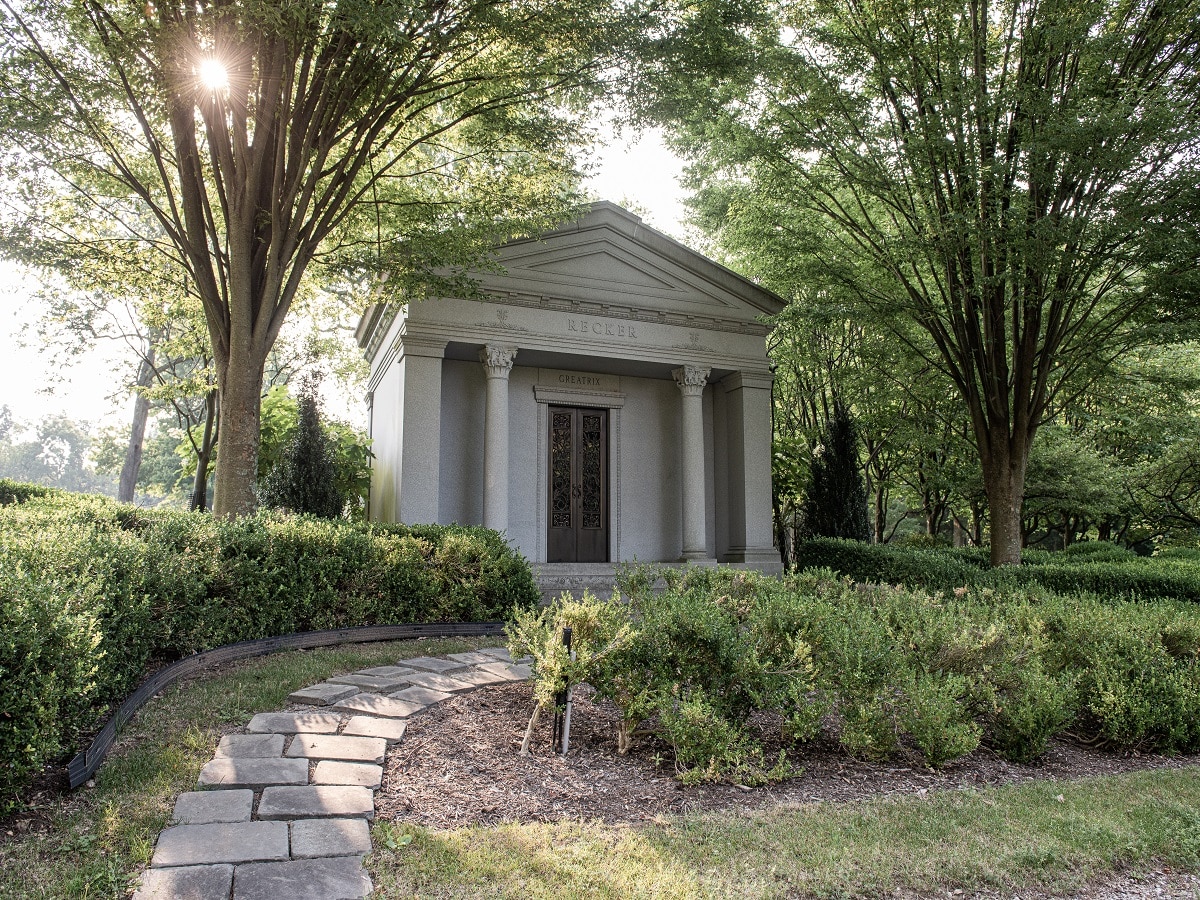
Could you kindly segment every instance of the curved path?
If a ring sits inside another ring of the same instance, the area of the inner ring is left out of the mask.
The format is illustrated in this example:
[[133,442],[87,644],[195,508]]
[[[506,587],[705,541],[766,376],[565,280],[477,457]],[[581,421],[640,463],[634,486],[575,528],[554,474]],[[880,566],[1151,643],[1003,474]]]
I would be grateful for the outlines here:
[[490,684],[529,678],[528,666],[514,664],[504,648],[487,648],[472,652],[401,660],[394,666],[374,667],[331,679],[293,693],[289,701],[318,709],[254,715],[245,733],[223,736],[215,756],[200,772],[198,790],[178,797],[171,825],[159,835],[150,867],[144,874],[133,900],[357,900],[368,896],[373,888],[361,860],[371,849],[369,822],[374,817],[374,792],[380,787],[387,746],[403,741],[407,718],[457,693]]

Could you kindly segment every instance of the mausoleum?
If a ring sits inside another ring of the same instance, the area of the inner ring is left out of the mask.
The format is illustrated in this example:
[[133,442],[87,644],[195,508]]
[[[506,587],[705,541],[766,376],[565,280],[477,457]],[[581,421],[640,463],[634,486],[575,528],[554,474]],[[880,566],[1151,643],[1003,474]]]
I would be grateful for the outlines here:
[[405,304],[377,304],[366,310],[357,335],[371,366],[369,396],[374,459],[369,513],[372,519],[410,523],[482,524],[500,530],[533,563],[710,560],[778,571],[771,526],[771,382],[764,319],[782,310],[782,299],[642,223],[639,218],[611,203],[596,203],[579,220],[533,240],[514,240],[496,251],[503,273],[480,273],[481,298],[438,297]]

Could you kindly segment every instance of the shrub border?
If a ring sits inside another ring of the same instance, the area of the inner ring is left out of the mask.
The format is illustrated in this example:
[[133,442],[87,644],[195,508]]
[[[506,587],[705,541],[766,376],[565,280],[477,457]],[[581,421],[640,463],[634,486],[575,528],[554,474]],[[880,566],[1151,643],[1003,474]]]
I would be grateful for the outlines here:
[[211,665],[264,655],[279,651],[332,646],[347,643],[363,643],[426,637],[433,638],[496,636],[504,634],[504,624],[497,622],[479,623],[441,623],[365,626],[325,631],[307,632],[235,643],[194,654],[177,661],[156,672],[126,698],[86,749],[75,756],[68,765],[69,787],[78,788],[95,774],[115,740],[119,731],[150,698],[177,680]]

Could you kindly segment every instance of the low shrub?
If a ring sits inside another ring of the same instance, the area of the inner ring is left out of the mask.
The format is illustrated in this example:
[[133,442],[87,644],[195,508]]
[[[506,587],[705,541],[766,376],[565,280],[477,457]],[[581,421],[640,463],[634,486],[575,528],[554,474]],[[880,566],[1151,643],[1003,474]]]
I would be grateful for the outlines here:
[[[101,634],[95,613],[52,573],[30,570],[24,563],[0,565],[0,704],[0,812],[15,804],[14,790],[39,770],[45,761],[57,755],[73,727],[90,720],[89,713],[97,696],[98,653]],[[11,560],[13,545],[31,537],[0,532],[0,554]]]
[[1079,543],[1062,552],[1024,550],[1021,565],[989,569],[985,552],[979,548],[942,549],[869,544],[835,539],[816,539],[800,545],[796,552],[798,569],[827,568],[858,581],[945,590],[966,586],[1005,589],[1034,585],[1058,593],[1088,592],[1101,596],[1145,599],[1168,598],[1200,603],[1200,565],[1186,553],[1165,553],[1158,557],[1142,557],[1110,543],[1094,542]]
[[[535,656],[535,688],[548,709],[567,680],[588,682],[622,710],[618,748],[625,753],[631,735],[650,730],[672,746],[677,774],[685,781],[724,780],[753,785],[788,775],[786,760],[768,760],[749,722],[777,721],[782,739],[796,746],[825,735],[853,755],[880,760],[901,753],[938,767],[985,744],[1008,759],[1025,762],[1041,756],[1053,736],[1065,732],[1113,747],[1175,752],[1200,750],[1200,611],[1174,600],[1149,603],[1053,593],[1035,586],[960,588],[947,592],[855,583],[824,569],[776,579],[725,569],[653,570],[629,567],[618,580],[624,596],[607,601],[563,598],[547,609],[518,618],[510,625],[511,651]],[[571,669],[561,651],[561,627],[582,621],[601,622],[603,654],[590,647]]]
[[58,489],[35,484],[14,481],[9,479],[0,479],[0,507],[24,502],[33,498],[55,495],[61,493]]
[[[519,608],[536,606],[539,595],[527,562],[496,533],[480,528],[357,524],[269,513],[228,522],[202,514],[140,509],[101,498],[0,483],[2,495],[21,498],[0,508],[0,762],[0,809],[13,805],[15,792],[35,768],[57,758],[91,727],[108,704],[124,697],[152,665],[228,643],[297,632],[376,624],[448,621],[502,621]],[[7,692],[20,692],[20,701],[6,697]]]

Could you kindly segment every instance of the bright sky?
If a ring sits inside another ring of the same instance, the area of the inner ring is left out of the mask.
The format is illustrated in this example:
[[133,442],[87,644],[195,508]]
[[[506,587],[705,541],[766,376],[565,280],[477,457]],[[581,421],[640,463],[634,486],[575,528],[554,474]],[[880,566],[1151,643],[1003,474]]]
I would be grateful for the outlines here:
[[[132,412],[132,399],[122,402],[112,395],[119,387],[116,374],[123,348],[113,345],[76,358],[64,365],[50,353],[39,353],[36,330],[32,327],[38,319],[38,310],[31,297],[37,285],[22,277],[15,267],[0,260],[0,406],[9,405],[15,419],[31,425],[47,415],[60,414],[95,425],[127,422]],[[684,238],[682,191],[677,182],[683,164],[663,144],[658,132],[648,132],[639,139],[615,139],[601,151],[597,167],[586,186],[599,198],[632,207],[648,224],[678,239]],[[332,398],[326,398],[330,412],[365,426],[365,408],[333,409]]]

